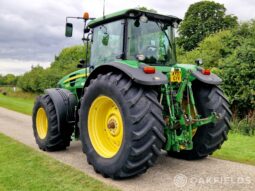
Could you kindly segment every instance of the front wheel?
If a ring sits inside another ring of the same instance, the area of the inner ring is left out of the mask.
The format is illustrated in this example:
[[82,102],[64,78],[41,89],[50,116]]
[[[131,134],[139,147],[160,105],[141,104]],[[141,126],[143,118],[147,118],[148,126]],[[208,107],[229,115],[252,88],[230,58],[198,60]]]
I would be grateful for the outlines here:
[[162,115],[162,108],[157,99],[157,93],[152,90],[137,84],[122,74],[117,74],[109,73],[104,75],[100,75],[95,79],[91,81],[89,86],[85,90],[84,96],[81,103],[80,112],[80,136],[84,152],[86,153],[88,162],[93,165],[95,171],[100,173],[104,176],[116,179],[130,177],[139,174],[144,173],[148,168],[154,164],[160,153],[165,138],[163,132],[164,121]]
[[33,127],[34,135],[36,142],[41,150],[48,151],[54,151],[63,150],[70,145],[71,137],[71,135],[73,131],[73,127],[72,126],[60,127],[62,128],[62,132],[60,132],[58,118],[55,106],[54,105],[53,101],[50,97],[49,94],[45,94],[37,97],[33,110],[33,117],[32,115]]
[[174,152],[172,151],[168,152],[169,155],[178,158],[190,160],[199,159],[206,157],[221,147],[225,140],[227,140],[227,135],[230,128],[229,122],[231,118],[232,114],[229,108],[229,104],[227,100],[224,96],[222,90],[216,86],[212,85],[204,84],[196,81],[193,85],[193,91],[197,109],[199,114],[204,118],[209,116],[213,112],[219,113],[221,117],[215,124],[211,123],[197,128],[197,129],[193,137],[193,150],[182,150],[179,152]]

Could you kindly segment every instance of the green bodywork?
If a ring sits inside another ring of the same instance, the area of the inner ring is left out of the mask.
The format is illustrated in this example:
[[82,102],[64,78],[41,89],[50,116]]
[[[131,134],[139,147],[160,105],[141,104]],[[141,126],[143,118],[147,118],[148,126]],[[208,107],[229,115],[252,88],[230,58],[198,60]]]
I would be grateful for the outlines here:
[[62,88],[68,89],[70,91],[74,94],[76,95],[77,99],[80,99],[79,91],[82,91],[86,80],[88,75],[88,71],[84,68],[76,71],[65,76],[58,82],[57,87]]
[[[173,65],[172,63],[163,65],[154,65],[157,71],[161,72],[167,76],[168,82],[169,83],[163,84],[159,87],[159,101],[163,108],[163,115],[166,125],[164,129],[165,137],[166,137],[165,150],[170,151],[191,150],[193,147],[193,143],[192,139],[197,128],[209,123],[215,123],[219,117],[216,113],[211,113],[211,115],[203,119],[197,112],[196,105],[192,89],[192,82],[197,78],[191,74],[191,71],[195,71],[199,68],[195,65],[187,64],[177,64],[174,58],[175,63]],[[58,87],[67,89],[76,95],[78,101],[80,100],[83,94],[84,85],[90,73],[93,72],[84,68],[68,75],[61,79],[58,84]],[[142,61],[126,59],[111,60],[120,64],[128,65],[127,66],[138,70],[142,70],[141,65],[145,65]],[[99,22],[101,24],[105,20],[120,16],[126,14],[129,10],[125,10],[106,16],[105,18],[101,18],[94,20],[89,23],[89,27],[97,26]],[[171,80],[171,75],[172,71],[181,71],[181,81],[177,82]],[[96,65],[94,69],[104,64]],[[172,49],[175,55],[175,48]]]

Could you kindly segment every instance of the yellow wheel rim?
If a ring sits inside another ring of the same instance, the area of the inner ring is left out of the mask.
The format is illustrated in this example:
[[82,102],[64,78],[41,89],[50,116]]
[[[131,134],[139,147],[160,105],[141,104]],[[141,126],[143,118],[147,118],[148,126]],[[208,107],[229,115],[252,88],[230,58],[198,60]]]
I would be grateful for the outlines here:
[[36,119],[36,125],[37,133],[40,139],[44,139],[46,137],[48,130],[48,122],[47,115],[44,108],[42,107],[40,107],[37,112]]
[[123,122],[121,113],[119,108],[115,102],[110,98],[106,96],[98,96],[93,102],[91,106],[89,111],[88,122],[88,131],[90,140],[95,150],[101,157],[106,158],[111,158],[115,156],[118,152],[121,146],[123,139]]

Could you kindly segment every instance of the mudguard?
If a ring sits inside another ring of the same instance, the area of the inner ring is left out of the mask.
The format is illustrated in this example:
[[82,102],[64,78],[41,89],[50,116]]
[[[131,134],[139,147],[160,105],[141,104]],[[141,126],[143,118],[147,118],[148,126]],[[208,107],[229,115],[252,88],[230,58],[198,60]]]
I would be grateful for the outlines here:
[[215,74],[211,73],[210,75],[206,75],[202,74],[200,70],[194,70],[190,72],[192,73],[191,74],[198,80],[206,84],[217,85],[221,84],[222,80],[222,79]]
[[56,110],[58,123],[58,127],[60,132],[61,132],[62,127],[66,127],[71,125],[75,120],[75,107],[78,104],[76,96],[68,90],[64,89],[57,88],[53,88],[51,89],[47,89],[46,88],[45,93],[49,95],[53,102]]
[[167,76],[162,73],[156,70],[157,71],[153,74],[148,74],[144,73],[143,68],[143,67],[148,65],[142,64],[141,64],[139,68],[133,68],[128,66],[128,65],[116,62],[113,63],[105,64],[97,67],[97,68],[92,71],[87,80],[86,79],[85,87],[89,85],[89,81],[92,79],[96,78],[96,77],[99,73],[101,74],[105,74],[109,72],[120,71],[118,72],[122,71],[124,73],[137,83],[139,84],[146,85],[155,86],[164,84],[168,83]]

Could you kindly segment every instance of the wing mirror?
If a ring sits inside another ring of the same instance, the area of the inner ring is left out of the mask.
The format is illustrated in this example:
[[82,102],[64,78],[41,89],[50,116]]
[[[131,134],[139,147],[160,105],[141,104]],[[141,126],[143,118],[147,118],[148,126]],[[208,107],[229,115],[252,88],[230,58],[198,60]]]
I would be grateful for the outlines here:
[[108,46],[109,40],[109,34],[108,33],[104,33],[103,40],[102,38],[102,43],[104,46]]
[[73,24],[71,23],[66,23],[65,34],[66,37],[72,37],[73,29]]

